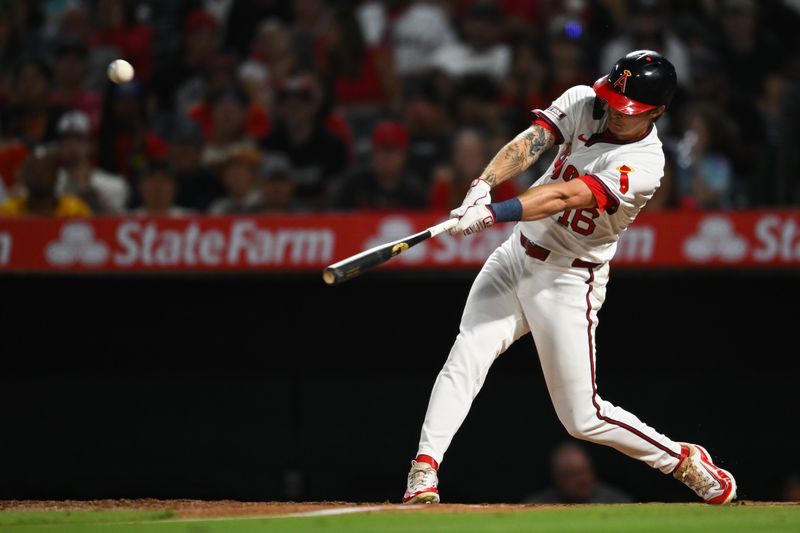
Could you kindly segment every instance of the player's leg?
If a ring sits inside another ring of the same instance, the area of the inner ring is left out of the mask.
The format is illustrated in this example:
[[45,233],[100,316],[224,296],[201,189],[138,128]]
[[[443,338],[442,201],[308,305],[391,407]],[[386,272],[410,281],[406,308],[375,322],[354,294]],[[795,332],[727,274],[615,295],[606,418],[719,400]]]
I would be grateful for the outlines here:
[[557,267],[533,263],[531,274],[520,287],[520,297],[531,328],[550,395],[559,419],[570,434],[577,438],[610,446],[622,452],[666,473],[673,471],[681,458],[681,446],[644,423],[631,413],[602,399],[596,388],[595,331],[597,325],[597,313],[604,301],[608,267],[593,270]]
[[493,361],[517,339],[528,332],[527,323],[516,295],[516,286],[523,267],[520,256],[507,240],[489,258],[473,283],[462,316],[458,335],[447,359],[434,384],[421,433],[419,451],[440,463],[453,437],[465,418],[474,399],[480,390]]
[[548,389],[558,416],[570,434],[578,438],[612,447],[682,481],[708,503],[728,503],[736,496],[736,482],[730,473],[714,465],[708,452],[700,446],[675,442],[644,423],[631,413],[602,399],[597,391],[596,377],[595,336],[598,312],[604,301],[608,267],[584,270],[540,267],[520,285],[520,297],[536,343]]
[[526,321],[516,295],[515,287],[522,270],[521,256],[511,245],[509,240],[492,254],[475,280],[469,294],[462,317],[458,335],[447,360],[434,384],[421,432],[418,454],[409,472],[406,492],[403,498],[403,503],[439,502],[437,469],[455,434],[465,418],[474,399],[480,390],[493,361],[516,340],[528,331]]

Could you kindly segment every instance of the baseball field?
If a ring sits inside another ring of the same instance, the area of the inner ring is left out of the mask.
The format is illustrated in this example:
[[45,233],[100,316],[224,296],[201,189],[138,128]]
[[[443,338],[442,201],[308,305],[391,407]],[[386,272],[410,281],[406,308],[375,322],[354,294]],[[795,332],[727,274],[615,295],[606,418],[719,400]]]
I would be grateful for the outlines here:
[[800,532],[800,505],[745,501],[721,508],[701,504],[559,505],[405,505],[333,502],[313,503],[249,503],[228,501],[212,502],[189,500],[164,501],[158,500],[104,500],[75,502],[15,501],[0,502],[0,532],[52,532],[67,533],[109,531],[121,533],[206,533],[215,532],[240,533],[260,531],[301,533],[309,531],[323,531],[327,533],[363,531],[382,533],[413,531],[457,532],[462,533],[499,531],[506,532],[680,532]]

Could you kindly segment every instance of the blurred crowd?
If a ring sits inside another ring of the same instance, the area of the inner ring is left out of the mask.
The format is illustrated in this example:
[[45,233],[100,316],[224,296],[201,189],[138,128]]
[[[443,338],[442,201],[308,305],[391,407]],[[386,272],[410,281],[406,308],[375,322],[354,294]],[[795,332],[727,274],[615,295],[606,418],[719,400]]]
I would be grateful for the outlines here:
[[[647,209],[719,209],[800,205],[800,149],[800,5],[797,1],[713,0],[694,1],[622,0],[363,0],[3,0],[0,11],[0,216],[116,214],[168,215],[404,209],[449,209],[459,204],[468,185],[502,145],[530,124],[530,110],[545,107],[571,85],[588,84],[608,72],[615,60],[634,48],[662,51],[676,65],[680,88],[666,117],[657,123],[668,159],[662,186]],[[549,164],[552,152],[529,171],[495,190],[496,199],[508,198],[527,188]],[[133,82],[114,85],[105,74],[110,60],[126,58],[137,71]]]

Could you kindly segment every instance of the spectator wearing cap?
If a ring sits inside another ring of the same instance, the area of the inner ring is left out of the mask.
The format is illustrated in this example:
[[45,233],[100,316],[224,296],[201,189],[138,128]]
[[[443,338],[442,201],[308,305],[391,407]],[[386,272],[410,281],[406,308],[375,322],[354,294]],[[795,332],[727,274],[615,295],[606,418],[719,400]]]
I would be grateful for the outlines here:
[[85,43],[74,39],[64,38],[57,44],[54,72],[54,85],[51,95],[51,104],[60,107],[79,110],[87,114],[94,128],[99,124],[102,105],[101,96],[98,92],[85,88],[88,64],[88,49]]
[[51,104],[50,99],[52,76],[52,71],[43,59],[31,57],[24,60],[20,63],[16,72],[12,99],[11,104],[0,111],[0,130],[4,136],[14,137],[29,145],[52,141],[56,136],[56,124],[63,109]]
[[79,217],[91,215],[91,210],[88,205],[79,198],[70,194],[58,194],[56,190],[58,164],[55,158],[43,148],[38,147],[31,153],[23,164],[21,170],[21,181],[25,190],[6,199],[0,206],[0,217],[48,216],[67,217]]
[[202,163],[202,158],[204,143],[203,135],[199,125],[192,121],[184,119],[176,122],[173,126],[168,139],[168,150],[167,159],[176,177],[178,184],[178,194],[176,202],[180,206],[200,212],[205,212],[213,201],[225,195],[225,190],[218,178],[216,173]]
[[69,194],[79,197],[97,214],[113,214],[122,213],[127,203],[129,195],[129,187],[124,178],[107,172],[95,167],[93,160],[93,144],[90,135],[91,126],[89,116],[82,111],[74,110],[63,114],[58,123],[58,139],[55,146],[55,156],[59,166],[56,187],[56,193],[60,195]]
[[426,194],[418,179],[407,171],[406,166],[409,138],[403,125],[397,122],[385,121],[377,126],[373,134],[373,152],[370,166],[363,170],[357,170],[344,179],[334,196],[333,207],[340,209],[368,209],[379,210],[402,209],[423,209],[426,205]]
[[301,207],[294,198],[294,185],[292,177],[293,170],[289,160],[284,154],[267,154],[259,170],[259,177],[261,181],[261,188],[262,202],[261,209],[266,212],[278,212],[299,211]]
[[338,175],[345,170],[348,160],[347,148],[343,141],[325,127],[319,115],[320,101],[320,90],[311,76],[299,76],[286,81],[278,90],[276,105],[277,122],[274,131],[261,143],[266,152],[281,152],[288,156],[295,171],[295,193],[298,201],[310,207],[321,207],[324,203],[324,195],[327,188]]
[[260,211],[262,204],[261,191],[258,186],[258,171],[263,159],[263,155],[260,151],[251,148],[242,150],[232,155],[222,170],[222,182],[227,192],[226,196],[214,202],[210,207],[209,212],[216,215],[250,213]]
[[512,57],[511,48],[500,41],[502,26],[502,14],[499,9],[493,2],[485,0],[476,0],[468,11],[463,24],[464,42],[454,42],[440,48],[431,58],[431,67],[438,69],[456,78],[469,74],[480,74],[492,77],[499,83],[506,77],[510,70]]
[[177,181],[169,166],[163,162],[156,162],[144,168],[138,179],[138,189],[140,206],[132,210],[131,214],[137,216],[155,216],[178,217],[189,215],[191,211],[175,204],[177,193]]

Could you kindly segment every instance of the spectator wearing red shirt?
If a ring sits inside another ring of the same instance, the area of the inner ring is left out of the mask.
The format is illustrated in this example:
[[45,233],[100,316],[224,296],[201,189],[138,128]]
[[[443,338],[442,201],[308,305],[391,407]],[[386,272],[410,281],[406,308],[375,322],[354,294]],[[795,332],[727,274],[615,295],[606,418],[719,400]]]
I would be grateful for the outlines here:
[[397,108],[398,103],[397,81],[392,70],[391,59],[386,49],[380,46],[368,46],[362,34],[360,26],[353,10],[345,8],[338,8],[333,13],[323,46],[319,62],[329,79],[335,101],[344,108],[365,106],[377,108]]

